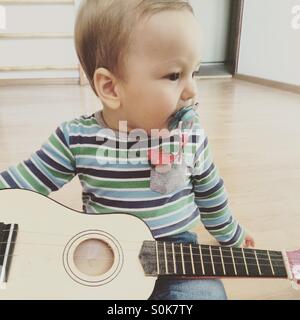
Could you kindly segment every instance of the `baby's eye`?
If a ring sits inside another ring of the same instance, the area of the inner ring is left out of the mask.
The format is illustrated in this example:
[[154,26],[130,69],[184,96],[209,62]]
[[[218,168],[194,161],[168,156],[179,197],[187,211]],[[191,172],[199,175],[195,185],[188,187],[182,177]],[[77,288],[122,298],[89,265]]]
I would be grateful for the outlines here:
[[179,79],[180,75],[180,73],[175,73],[168,75],[168,78],[172,81],[177,81]]

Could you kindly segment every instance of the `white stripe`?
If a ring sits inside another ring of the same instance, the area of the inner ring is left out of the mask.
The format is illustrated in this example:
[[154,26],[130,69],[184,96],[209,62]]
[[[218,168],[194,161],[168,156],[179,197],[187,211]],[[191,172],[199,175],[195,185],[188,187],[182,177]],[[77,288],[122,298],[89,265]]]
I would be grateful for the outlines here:
[[84,177],[92,178],[94,180],[99,181],[103,181],[124,182],[124,183],[131,182],[148,181],[149,181],[149,178],[134,178],[126,179],[126,180],[123,178],[108,178],[96,177],[96,176],[85,173],[82,173],[80,174],[86,176]]
[[77,169],[92,169],[101,171],[105,171],[122,172],[139,172],[150,171],[148,163],[144,168],[120,168],[116,166],[117,167],[103,167],[99,168],[99,166],[85,166],[83,165],[77,166]]
[[83,161],[92,160],[95,162],[97,162],[102,165],[103,163],[106,164],[112,164],[117,165],[119,164],[124,165],[129,164],[138,165],[136,164],[146,165],[148,164],[148,160],[149,159],[140,157],[134,158],[120,158],[108,157],[103,155],[99,155],[95,154],[97,155],[76,155],[76,159],[79,160]]

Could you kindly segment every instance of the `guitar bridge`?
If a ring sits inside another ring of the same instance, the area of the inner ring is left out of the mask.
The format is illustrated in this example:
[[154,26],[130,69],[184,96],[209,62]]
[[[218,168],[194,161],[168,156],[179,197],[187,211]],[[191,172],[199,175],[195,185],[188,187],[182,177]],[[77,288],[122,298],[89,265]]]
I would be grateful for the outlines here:
[[16,224],[8,224],[0,223],[0,286],[7,282],[11,263],[14,249],[15,245],[16,235],[17,237],[18,225]]

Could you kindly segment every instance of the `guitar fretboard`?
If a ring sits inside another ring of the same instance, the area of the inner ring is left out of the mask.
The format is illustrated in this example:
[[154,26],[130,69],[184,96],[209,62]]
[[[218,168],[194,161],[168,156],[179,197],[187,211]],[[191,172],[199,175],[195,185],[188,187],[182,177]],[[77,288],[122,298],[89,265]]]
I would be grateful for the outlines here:
[[151,276],[170,276],[201,277],[264,277],[287,278],[287,274],[283,256],[281,251],[264,250],[243,248],[236,248],[220,246],[202,245],[153,241],[144,241],[139,257],[146,275]]

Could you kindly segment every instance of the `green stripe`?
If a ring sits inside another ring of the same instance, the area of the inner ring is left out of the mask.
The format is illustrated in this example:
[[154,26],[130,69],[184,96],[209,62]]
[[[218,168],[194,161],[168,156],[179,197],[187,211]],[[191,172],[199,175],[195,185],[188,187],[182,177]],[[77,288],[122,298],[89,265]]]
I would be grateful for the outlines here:
[[117,181],[109,180],[111,181],[98,180],[85,176],[81,176],[81,180],[85,181],[86,182],[91,186],[96,187],[107,187],[116,189],[145,188],[149,188],[150,186],[150,180],[134,181]]
[[25,168],[21,162],[16,168],[24,179],[34,188],[34,190],[45,195],[48,195],[49,193],[48,189],[47,189],[40,184]]
[[144,219],[148,218],[161,216],[178,210],[181,209],[183,210],[185,206],[187,206],[194,201],[193,193],[186,198],[181,199],[170,205],[163,208],[158,208],[149,210],[145,210],[137,212],[129,212],[132,214],[139,217],[139,218]]
[[223,193],[216,197],[214,197],[210,196],[205,198],[203,198],[200,200],[198,200],[195,196],[195,199],[197,199],[199,206],[200,207],[210,207],[212,206],[211,202],[214,201],[214,202],[217,201],[217,202],[218,203],[213,205],[216,206],[222,204],[226,199],[227,198],[225,194],[224,195]]
[[180,232],[191,231],[189,230],[196,228],[199,224],[200,226],[200,219],[198,218],[196,218],[195,221],[190,222],[189,224],[179,229],[176,229],[176,234],[177,232],[180,233],[178,232],[182,233]]
[[213,235],[214,236],[225,236],[225,235],[230,233],[235,228],[236,224],[236,223],[234,220],[233,222],[223,229],[221,230],[209,230],[209,233]]
[[135,212],[130,211],[119,208],[111,209],[101,205],[101,204],[93,202],[93,208],[100,211],[100,213],[102,213],[106,211],[109,213],[113,212],[120,211],[131,214],[138,217],[142,219],[160,216],[164,214],[167,214],[175,211],[179,209],[184,209],[184,207],[188,205],[192,202],[193,202],[193,194],[192,194],[186,198],[181,199],[179,200],[175,203],[164,208],[159,208],[150,210],[146,210]]
[[[224,192],[224,188],[221,188],[221,189],[217,191],[210,195],[209,199],[216,197]],[[199,197],[195,196],[195,199],[199,202],[203,200],[207,200],[207,197]],[[196,192],[198,191],[196,190],[195,190]]]
[[96,119],[94,118],[90,119],[86,119],[80,118],[80,119],[79,123],[87,126],[91,126],[97,124],[98,124]]
[[0,189],[4,189],[8,187],[3,183],[2,182],[0,179]]
[[215,169],[211,171],[208,176],[199,180],[199,179],[194,178],[194,183],[197,187],[197,185],[202,185],[208,183],[215,178],[218,172]]
[[74,163],[74,160],[66,150],[66,149],[62,143],[57,138],[54,134],[50,136],[49,140],[54,147],[55,148],[60,151],[63,155],[69,159],[71,163]]
[[47,169],[47,171],[53,175],[55,177],[66,181],[70,181],[74,175],[75,174],[70,173],[70,174],[58,172],[59,171],[54,170],[47,165],[45,163],[44,165]]
[[243,242],[245,237],[245,232],[243,228],[242,231],[240,238],[236,244],[235,243],[234,247],[240,247],[241,246]]
[[228,211],[228,206],[226,206],[223,210],[219,211],[218,211],[215,213],[208,213],[210,214],[201,213],[201,218],[205,220],[206,219],[210,221],[213,219],[216,219],[221,217],[225,215]]
[[[88,204],[89,205],[93,207],[96,211],[96,212],[100,214],[111,213],[115,213],[116,211],[116,209],[113,209],[107,208],[96,203],[91,201],[91,199]],[[120,211],[119,208],[118,211]]]
[[[87,155],[88,156],[107,157],[111,158],[132,159],[130,158],[137,159],[147,159],[148,157],[148,150],[150,149],[139,149],[133,150],[129,149],[123,150],[115,148],[108,148],[104,145],[99,146],[98,144],[97,146],[93,147],[82,146],[80,147],[70,147],[72,153],[78,155],[83,156]],[[167,149],[163,149],[164,152],[168,152]],[[186,152],[186,155],[188,155],[188,152]]]

